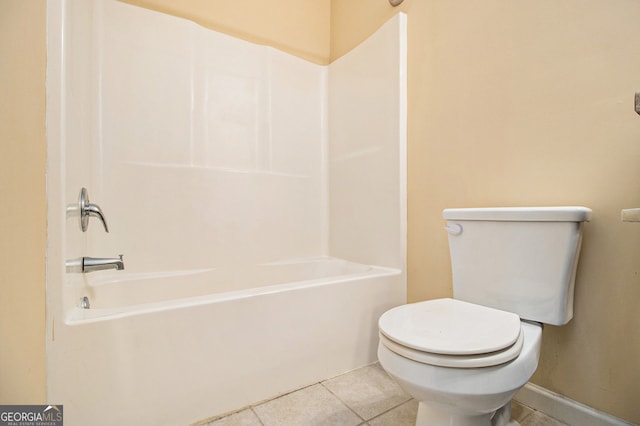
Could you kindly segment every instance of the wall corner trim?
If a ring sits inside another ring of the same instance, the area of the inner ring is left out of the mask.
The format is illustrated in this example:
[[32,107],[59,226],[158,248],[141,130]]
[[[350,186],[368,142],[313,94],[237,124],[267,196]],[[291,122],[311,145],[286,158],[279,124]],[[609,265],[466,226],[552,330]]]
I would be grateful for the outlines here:
[[594,426],[602,426],[606,425],[617,426],[633,426],[633,424],[612,415],[602,412],[542,387],[529,382],[517,393],[514,399],[522,404],[534,409],[542,412],[560,421],[569,425]]

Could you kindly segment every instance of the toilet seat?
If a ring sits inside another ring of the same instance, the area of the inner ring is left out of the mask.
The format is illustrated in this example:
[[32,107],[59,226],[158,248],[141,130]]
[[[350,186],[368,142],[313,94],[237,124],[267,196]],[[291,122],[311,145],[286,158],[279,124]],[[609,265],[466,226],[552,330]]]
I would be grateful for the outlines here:
[[524,335],[522,332],[514,345],[504,350],[484,354],[468,355],[444,355],[425,352],[409,348],[398,344],[387,338],[381,333],[379,333],[380,343],[393,352],[404,357],[420,363],[437,366],[457,368],[476,368],[494,366],[508,362],[516,358],[521,352],[524,342]]
[[517,357],[522,349],[523,339],[519,315],[453,299],[437,299],[396,307],[384,313],[379,320],[380,342],[395,353],[418,362],[440,366],[462,368],[473,368],[497,365],[507,362]]

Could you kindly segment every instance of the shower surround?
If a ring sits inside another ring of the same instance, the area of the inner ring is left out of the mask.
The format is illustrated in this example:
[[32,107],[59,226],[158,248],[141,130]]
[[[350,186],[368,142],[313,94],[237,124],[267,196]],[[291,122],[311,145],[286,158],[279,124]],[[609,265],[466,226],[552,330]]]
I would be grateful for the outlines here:
[[[319,66],[268,47],[256,45],[203,28],[191,22],[111,0],[53,1],[48,2],[47,130],[48,134],[47,377],[49,403],[64,404],[68,424],[186,424],[284,393],[374,361],[377,342],[377,318],[386,309],[405,302],[406,190],[406,17],[400,13],[357,48],[329,66]],[[111,257],[124,253],[125,270],[81,274],[65,268],[65,263],[84,256]],[[101,205],[111,232],[91,218],[87,232],[81,232],[76,206],[80,187],[88,187],[92,202]],[[81,298],[88,297],[91,309],[81,309]]]

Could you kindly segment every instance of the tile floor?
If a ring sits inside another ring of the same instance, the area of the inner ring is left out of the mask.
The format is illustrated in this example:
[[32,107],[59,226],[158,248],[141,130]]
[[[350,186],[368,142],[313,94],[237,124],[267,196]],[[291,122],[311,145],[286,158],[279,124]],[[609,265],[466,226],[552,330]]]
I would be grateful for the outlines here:
[[[259,404],[220,418],[197,423],[198,426],[307,426],[318,425],[355,426],[359,425],[380,426],[414,426],[418,403],[400,389],[400,388],[384,371],[379,364],[375,363]],[[561,426],[565,424],[514,401],[511,415],[524,426]]]

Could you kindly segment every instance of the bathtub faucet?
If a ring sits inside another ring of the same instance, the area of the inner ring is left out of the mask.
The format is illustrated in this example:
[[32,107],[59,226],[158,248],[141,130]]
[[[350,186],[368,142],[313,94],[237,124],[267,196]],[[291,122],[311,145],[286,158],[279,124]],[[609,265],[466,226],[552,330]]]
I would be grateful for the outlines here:
[[82,272],[86,273],[96,271],[109,269],[124,270],[123,254],[119,254],[119,258],[102,258],[82,257]]

